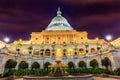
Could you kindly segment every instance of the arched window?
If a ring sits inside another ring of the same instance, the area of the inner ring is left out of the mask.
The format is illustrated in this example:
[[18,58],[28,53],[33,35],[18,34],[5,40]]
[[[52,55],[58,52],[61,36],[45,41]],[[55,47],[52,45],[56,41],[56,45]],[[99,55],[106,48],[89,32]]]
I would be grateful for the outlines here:
[[34,50],[34,55],[39,55],[39,50],[37,49]]
[[91,53],[94,53],[92,54],[96,53],[96,52],[95,48],[91,48]]
[[80,48],[79,51],[80,54],[84,54],[85,52],[86,51],[82,48]]
[[50,56],[50,49],[46,49],[45,52],[45,56]]

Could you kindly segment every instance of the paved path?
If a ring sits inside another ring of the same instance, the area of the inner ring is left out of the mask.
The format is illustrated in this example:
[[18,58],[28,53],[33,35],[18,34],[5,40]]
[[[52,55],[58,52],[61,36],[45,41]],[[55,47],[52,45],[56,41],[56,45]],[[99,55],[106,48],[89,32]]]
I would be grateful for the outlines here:
[[93,77],[94,79],[95,80],[120,80],[120,79],[108,78],[97,77]]
[[[108,78],[97,77],[93,77],[94,79],[95,80],[120,80],[120,79]],[[17,80],[24,80],[21,78],[19,79],[14,79]]]
[[21,79],[14,79],[17,80],[23,80],[23,78],[19,78]]

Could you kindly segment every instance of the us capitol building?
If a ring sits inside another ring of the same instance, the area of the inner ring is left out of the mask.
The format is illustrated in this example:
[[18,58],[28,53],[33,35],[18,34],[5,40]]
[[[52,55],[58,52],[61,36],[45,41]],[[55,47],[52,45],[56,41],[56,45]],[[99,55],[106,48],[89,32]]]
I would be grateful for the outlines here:
[[30,68],[32,63],[34,62],[38,62],[40,65],[42,69],[45,62],[51,62],[49,63],[54,64],[54,60],[59,60],[63,61],[64,64],[68,64],[68,62],[72,61],[77,69],[78,65],[79,60],[80,61],[84,61],[87,63],[87,67],[91,67],[89,65],[90,60],[96,59],[98,61],[100,69],[105,67],[101,66],[101,59],[108,57],[110,60],[112,64],[112,69],[120,68],[120,38],[110,42],[107,42],[103,39],[95,38],[97,39],[88,39],[88,33],[85,31],[78,31],[74,29],[62,15],[62,13],[60,10],[60,8],[58,8],[57,15],[53,18],[48,26],[43,31],[39,32],[33,32],[32,31],[30,40],[28,40],[26,41],[21,39],[17,41],[12,42],[14,43],[7,44],[1,41],[0,42],[0,72],[1,74],[4,70],[5,63],[10,59],[14,59],[17,61],[17,65],[16,69],[17,69],[19,64],[21,61],[25,61],[29,63],[29,68]]

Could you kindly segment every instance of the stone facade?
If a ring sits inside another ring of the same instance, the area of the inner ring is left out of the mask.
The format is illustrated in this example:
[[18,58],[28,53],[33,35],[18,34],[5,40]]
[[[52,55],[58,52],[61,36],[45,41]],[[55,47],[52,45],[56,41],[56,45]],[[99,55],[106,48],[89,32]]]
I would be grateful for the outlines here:
[[83,43],[85,43],[88,38],[87,37],[87,32],[83,31],[85,32],[79,32],[75,30],[72,30],[68,31],[48,31],[36,32],[32,32],[31,36],[31,40],[32,44],[43,44],[41,43],[46,44],[51,44],[55,42],[57,44],[63,44],[65,42],[67,44],[76,43],[80,43],[78,44]]
[[34,57],[27,58],[26,56],[17,56],[17,57],[13,55],[7,55],[6,53],[2,54],[4,53],[0,53],[0,63],[1,61],[0,69],[0,73],[3,73],[4,72],[4,68],[7,61],[7,60],[12,59],[16,60],[17,62],[16,70],[17,68],[18,70],[18,66],[21,61],[26,61],[29,65],[29,69],[31,69],[31,64],[34,62],[38,62],[40,64],[40,68],[43,68],[43,64],[47,62],[50,62],[52,64],[56,63],[53,61],[60,59],[61,60],[63,64],[69,64],[67,63],[71,61],[75,64],[75,68],[78,68],[78,65],[79,61],[85,61],[87,64],[87,68],[90,68],[89,62],[94,59],[96,59],[97,60],[99,64],[99,68],[106,68],[102,66],[101,63],[101,59],[106,58],[104,57],[108,57],[110,60],[112,64],[112,70],[119,68],[120,68],[120,54],[119,56],[120,52],[120,51],[115,51],[117,50],[113,51],[107,51],[102,53],[102,55],[96,54],[98,55],[92,56],[80,57],[76,58],[72,57],[69,57],[65,59],[61,58],[52,59],[51,57],[45,58],[43,59],[39,57],[40,58]]
[[40,65],[42,69],[45,62],[51,62],[49,63],[54,64],[54,61],[56,60],[60,60],[64,63],[62,64],[68,64],[68,62],[72,61],[77,69],[79,61],[85,61],[87,64],[88,69],[90,67],[89,62],[94,59],[95,59],[98,61],[99,65],[100,68],[104,68],[101,64],[101,59],[108,57],[110,60],[112,64],[112,69],[120,68],[120,46],[116,44],[120,43],[120,39],[118,39],[112,42],[111,44],[103,40],[105,39],[97,39],[99,38],[93,39],[88,39],[88,33],[85,31],[78,31],[74,30],[68,22],[64,17],[62,17],[60,10],[58,10],[57,15],[57,16],[53,18],[51,22],[47,27],[46,29],[40,32],[33,32],[32,31],[30,40],[28,40],[26,41],[21,39],[10,44],[6,44],[2,42],[0,42],[1,43],[0,56],[0,73],[3,73],[5,65],[8,59],[14,59],[18,62],[17,63],[16,69],[18,69],[18,66],[21,61],[27,61],[25,62],[29,63],[29,69],[31,68],[31,64],[34,62],[38,62]]

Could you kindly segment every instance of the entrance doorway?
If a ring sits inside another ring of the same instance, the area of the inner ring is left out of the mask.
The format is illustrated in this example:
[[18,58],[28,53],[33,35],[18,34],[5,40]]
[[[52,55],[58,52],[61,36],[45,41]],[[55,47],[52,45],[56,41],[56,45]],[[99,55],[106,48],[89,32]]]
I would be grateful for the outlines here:
[[62,57],[63,55],[62,49],[58,48],[56,51],[56,57]]
[[69,48],[68,50],[68,54],[66,55],[70,56],[73,56],[74,54],[74,53],[73,49]]

